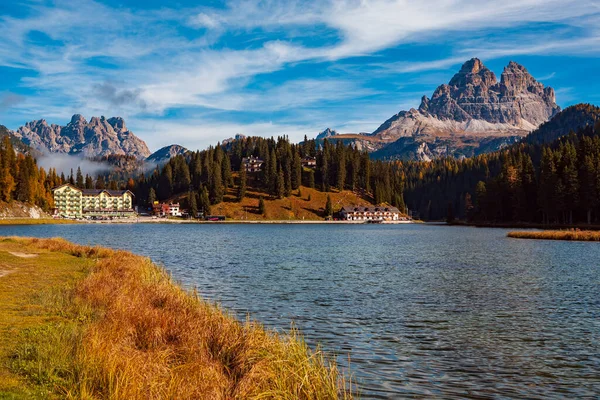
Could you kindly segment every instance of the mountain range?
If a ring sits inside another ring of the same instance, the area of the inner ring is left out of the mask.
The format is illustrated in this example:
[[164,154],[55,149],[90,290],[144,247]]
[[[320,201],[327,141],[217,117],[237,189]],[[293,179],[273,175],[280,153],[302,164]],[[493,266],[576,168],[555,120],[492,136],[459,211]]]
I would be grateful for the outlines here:
[[556,104],[554,90],[537,81],[523,66],[511,61],[503,70],[500,79],[477,58],[466,61],[448,83],[439,86],[430,98],[423,96],[419,108],[400,112],[387,120],[370,134],[339,134],[329,128],[318,135],[317,139],[327,138],[355,143],[358,147],[372,151],[375,158],[429,160],[446,156],[465,157],[496,150],[519,140],[558,113],[561,108]]
[[26,145],[43,153],[63,153],[77,155],[90,158],[114,154],[119,155],[132,155],[139,159],[145,159],[151,154],[145,142],[128,130],[123,119],[119,117],[108,118],[102,117],[92,117],[89,122],[81,115],[75,114],[66,126],[62,126],[55,124],[48,124],[44,119],[32,121],[19,128],[13,135]]
[[[504,69],[499,79],[477,57],[467,61],[448,83],[440,85],[433,93],[431,97],[423,96],[419,107],[397,113],[387,120],[371,133],[343,134],[328,128],[317,135],[317,140],[340,140],[371,152],[373,158],[388,159],[405,159],[425,161],[448,156],[460,158],[497,150],[517,142],[558,113],[561,108],[556,104],[554,90],[537,81],[523,66],[511,61]],[[183,154],[188,150],[178,145],[170,145],[151,154],[146,143],[127,128],[123,118],[92,117],[89,122],[77,113],[66,126],[48,124],[44,119],[31,121],[11,134],[34,150],[44,153],[63,153],[79,155],[90,158],[112,155],[127,155],[160,164],[179,154]],[[223,143],[243,139],[243,134],[223,141]]]

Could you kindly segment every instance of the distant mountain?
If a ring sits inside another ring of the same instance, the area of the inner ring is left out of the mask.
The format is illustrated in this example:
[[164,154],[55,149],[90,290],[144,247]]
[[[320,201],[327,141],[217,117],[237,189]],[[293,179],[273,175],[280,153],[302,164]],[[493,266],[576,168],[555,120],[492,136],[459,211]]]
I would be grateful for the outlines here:
[[34,157],[37,157],[41,154],[27,145],[20,139],[14,136],[14,132],[11,131],[4,126],[0,124],[0,140],[7,136],[10,138],[13,147],[17,152],[25,154],[30,154]]
[[491,71],[476,57],[465,63],[449,82],[438,87],[430,98],[423,96],[419,108],[401,112],[391,117],[366,138],[355,135],[337,135],[333,138],[356,143],[359,147],[372,151],[374,158],[387,158],[427,160],[448,156],[465,157],[499,149],[517,141],[559,112],[561,108],[556,104],[554,90],[536,81],[523,66],[511,61],[504,69],[498,82],[495,74]]
[[186,154],[189,150],[177,144],[166,146],[158,150],[149,156],[146,160],[148,162],[155,163],[160,165],[164,164],[174,157],[178,155],[182,155]]
[[221,145],[225,146],[233,143],[240,140],[246,139],[246,136],[242,134],[237,134],[233,137],[232,137],[225,139],[221,142]]
[[144,159],[149,156],[150,152],[145,142],[140,139],[127,129],[123,118],[117,117],[106,119],[102,117],[92,117],[88,123],[83,116],[76,114],[66,126],[62,126],[54,124],[49,124],[43,119],[30,122],[19,128],[13,135],[27,145],[44,153],[60,153],[75,154],[90,158],[113,154],[122,155],[132,155],[139,159]]
[[316,137],[317,140],[328,138],[332,137],[333,136],[339,135],[340,134],[336,131],[329,128],[326,128],[325,130],[319,133]]
[[568,107],[559,113],[549,121],[543,124],[536,130],[523,139],[524,142],[532,144],[543,144],[550,143],[563,136],[567,135],[572,131],[577,131],[588,126],[594,126],[600,122],[600,107],[589,104],[579,104]]

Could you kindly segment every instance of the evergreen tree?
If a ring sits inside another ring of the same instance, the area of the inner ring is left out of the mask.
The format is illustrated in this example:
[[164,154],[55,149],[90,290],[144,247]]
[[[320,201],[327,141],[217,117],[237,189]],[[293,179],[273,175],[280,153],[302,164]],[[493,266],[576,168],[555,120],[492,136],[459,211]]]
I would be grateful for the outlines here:
[[237,197],[238,202],[241,202],[244,198],[246,194],[246,188],[247,174],[246,169],[242,164],[242,166],[239,173],[239,183]]
[[278,174],[277,173],[276,186],[276,191],[274,194],[277,198],[282,199],[285,195],[285,190],[284,175],[283,171],[280,170]]
[[84,179],[82,172],[80,167],[77,168],[76,177],[76,181],[75,183],[77,187],[81,189],[85,188]]
[[85,189],[93,189],[94,187],[93,179],[90,175],[86,174],[85,181]]
[[202,186],[201,191],[200,189],[199,203],[199,207],[204,217],[211,215],[211,203],[209,197],[209,192],[205,186]]
[[188,194],[189,204],[190,210],[190,214],[192,218],[196,218],[198,214],[198,210],[197,199],[196,200],[197,195],[195,192],[191,191]]
[[224,188],[222,182],[222,170],[220,164],[215,162],[213,171],[213,175],[210,184],[210,196],[211,204],[217,204],[223,202]]
[[292,172],[291,187],[294,191],[300,187],[302,180],[302,167],[301,158],[298,152],[294,152],[294,157],[292,167]]
[[328,193],[325,208],[325,215],[328,217],[333,215],[333,208],[331,198],[329,194]]
[[105,189],[106,187],[104,177],[103,175],[99,175],[97,178],[96,183],[96,189]]
[[222,170],[222,179],[223,185],[225,188],[229,187],[233,185],[233,179],[231,171],[231,166],[230,161],[228,156],[227,155],[223,157]]
[[259,214],[264,215],[266,210],[265,209],[265,205],[264,200],[262,196],[259,197],[258,210]]
[[156,201],[157,200],[156,195],[154,188],[150,188],[147,202],[150,207],[154,206],[153,205]]

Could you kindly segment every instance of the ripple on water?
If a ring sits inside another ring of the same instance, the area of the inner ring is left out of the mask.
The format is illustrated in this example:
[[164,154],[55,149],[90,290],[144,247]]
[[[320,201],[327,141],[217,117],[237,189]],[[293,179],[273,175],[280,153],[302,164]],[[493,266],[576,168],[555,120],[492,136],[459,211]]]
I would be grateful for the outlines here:
[[166,267],[180,281],[245,318],[246,314],[277,330],[288,329],[292,321],[303,331],[309,344],[321,343],[326,350],[336,355],[342,369],[351,368],[364,398],[468,398],[479,399],[504,398],[555,399],[600,397],[600,245],[593,243],[506,240],[504,230],[430,226],[252,225],[133,225],[74,225],[1,227],[2,235],[63,236],[72,241],[127,249],[149,256]]

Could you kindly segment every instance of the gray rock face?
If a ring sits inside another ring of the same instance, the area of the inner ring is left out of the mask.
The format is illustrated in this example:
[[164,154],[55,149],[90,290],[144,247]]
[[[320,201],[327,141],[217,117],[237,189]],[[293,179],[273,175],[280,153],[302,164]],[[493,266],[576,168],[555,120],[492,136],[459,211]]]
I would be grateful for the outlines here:
[[158,165],[163,164],[167,162],[172,158],[178,155],[184,155],[189,151],[185,147],[175,144],[172,145],[166,146],[162,148],[155,152],[145,160],[152,163],[160,164]]
[[89,158],[114,154],[121,154],[132,155],[141,159],[149,156],[150,152],[145,142],[134,135],[131,131],[127,130],[124,120],[118,116],[110,119],[94,117],[88,122],[83,116],[76,114],[65,127],[54,124],[49,125],[45,120],[32,121],[19,128],[14,134],[18,138],[31,147],[43,152],[58,153],[79,154]]
[[448,83],[438,87],[430,98],[423,96],[419,108],[400,112],[386,121],[369,136],[380,139],[381,143],[374,156],[392,158],[425,160],[447,156],[461,157],[496,150],[526,135],[559,112],[561,108],[556,104],[554,90],[535,80],[524,67],[512,61],[504,68],[499,81],[494,73],[484,66],[479,59],[474,58],[466,62]]
[[466,62],[458,73],[446,84],[439,86],[434,92],[430,100],[424,95],[418,112],[432,115],[440,119],[449,119],[457,121],[465,121],[473,119],[483,120],[492,123],[507,123],[519,127],[538,126],[549,119],[561,109],[556,105],[554,90],[536,81],[523,66],[511,61],[504,69],[499,83],[494,73],[485,67],[480,60],[475,58]]
[[329,138],[333,136],[339,135],[340,134],[336,131],[329,128],[326,128],[325,130],[319,133],[316,137],[317,140],[322,139]]

